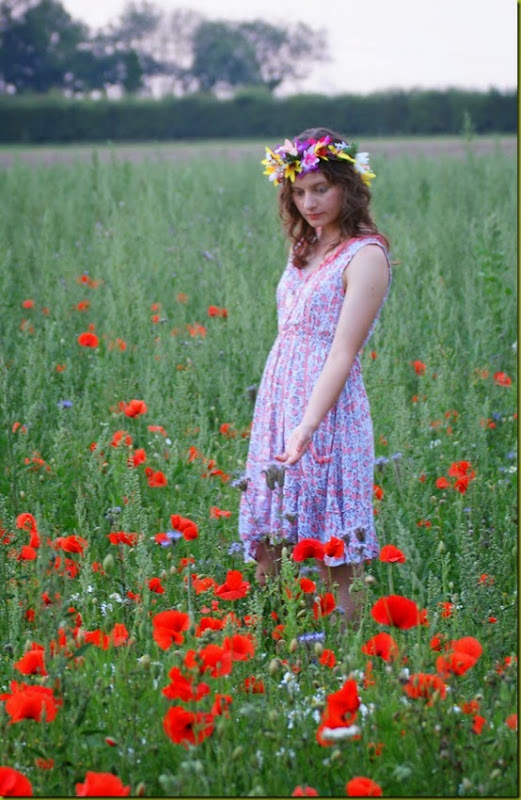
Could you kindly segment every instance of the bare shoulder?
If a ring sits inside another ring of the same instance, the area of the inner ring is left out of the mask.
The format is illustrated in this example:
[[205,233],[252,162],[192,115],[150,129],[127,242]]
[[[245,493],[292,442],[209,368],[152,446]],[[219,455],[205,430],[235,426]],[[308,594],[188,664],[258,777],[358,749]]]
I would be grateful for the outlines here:
[[344,272],[343,277],[345,289],[348,286],[366,287],[378,293],[384,293],[387,288],[389,281],[389,266],[387,257],[382,247],[376,244],[367,244],[359,249],[352,259],[348,267]]

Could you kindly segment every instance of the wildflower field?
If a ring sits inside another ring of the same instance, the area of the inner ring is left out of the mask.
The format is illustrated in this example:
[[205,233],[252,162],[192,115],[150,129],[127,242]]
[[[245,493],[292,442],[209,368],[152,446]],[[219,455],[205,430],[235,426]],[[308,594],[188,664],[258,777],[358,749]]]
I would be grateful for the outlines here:
[[263,590],[255,584],[253,564],[245,564],[236,531],[255,390],[276,331],[275,288],[287,256],[276,210],[276,191],[262,174],[259,155],[212,158],[202,143],[197,159],[176,161],[91,160],[46,166],[15,162],[0,173],[0,343],[0,586],[0,796],[101,796],[517,796],[517,586],[516,203],[515,156],[498,149],[479,156],[468,141],[464,157],[374,156],[373,212],[378,225],[391,241],[394,283],[377,328],[362,358],[374,423],[376,454],[374,506],[382,558],[365,565],[365,609],[359,631],[343,631],[331,595],[319,581],[316,565],[322,554],[313,544],[284,552],[281,577]]

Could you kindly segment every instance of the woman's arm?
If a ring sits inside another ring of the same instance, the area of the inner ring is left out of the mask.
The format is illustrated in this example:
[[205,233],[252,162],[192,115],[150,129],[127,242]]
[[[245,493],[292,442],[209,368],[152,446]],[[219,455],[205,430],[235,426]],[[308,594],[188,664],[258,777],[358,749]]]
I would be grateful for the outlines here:
[[377,245],[366,245],[355,255],[344,273],[346,292],[330,351],[320,374],[315,384],[301,422],[291,433],[286,443],[284,452],[275,458],[289,466],[296,463],[309,447],[313,434],[327,413],[337,400],[345,384],[354,360],[361,348],[384,298],[389,283],[389,269],[387,260],[382,248]]

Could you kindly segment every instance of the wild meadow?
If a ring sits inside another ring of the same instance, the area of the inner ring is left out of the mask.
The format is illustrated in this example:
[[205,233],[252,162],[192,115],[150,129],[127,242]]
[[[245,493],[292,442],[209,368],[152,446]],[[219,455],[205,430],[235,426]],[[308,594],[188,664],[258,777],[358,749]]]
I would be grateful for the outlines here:
[[364,568],[365,606],[359,630],[344,630],[335,611],[335,599],[319,581],[315,557],[295,561],[290,547],[284,552],[281,576],[262,591],[254,581],[254,564],[244,562],[237,534],[237,517],[255,390],[276,331],[275,289],[287,256],[276,210],[276,191],[262,174],[263,149],[254,157],[216,154],[202,143],[193,160],[91,160],[43,167],[17,162],[0,172],[0,407],[0,796],[262,796],[517,797],[517,780],[517,483],[516,158],[497,149],[477,156],[469,140],[465,157],[374,157],[373,213],[391,243],[394,282],[380,322],[363,355],[364,377],[373,413],[376,455],[374,510],[383,556]]

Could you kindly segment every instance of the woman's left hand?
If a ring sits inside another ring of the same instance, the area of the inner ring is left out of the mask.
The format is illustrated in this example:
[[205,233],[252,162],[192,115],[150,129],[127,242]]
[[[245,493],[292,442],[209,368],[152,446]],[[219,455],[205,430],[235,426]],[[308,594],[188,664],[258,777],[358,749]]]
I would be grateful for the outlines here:
[[312,440],[313,430],[310,426],[300,424],[293,430],[288,439],[283,453],[275,456],[276,460],[284,463],[285,465],[290,466],[298,462],[304,453],[308,450]]

